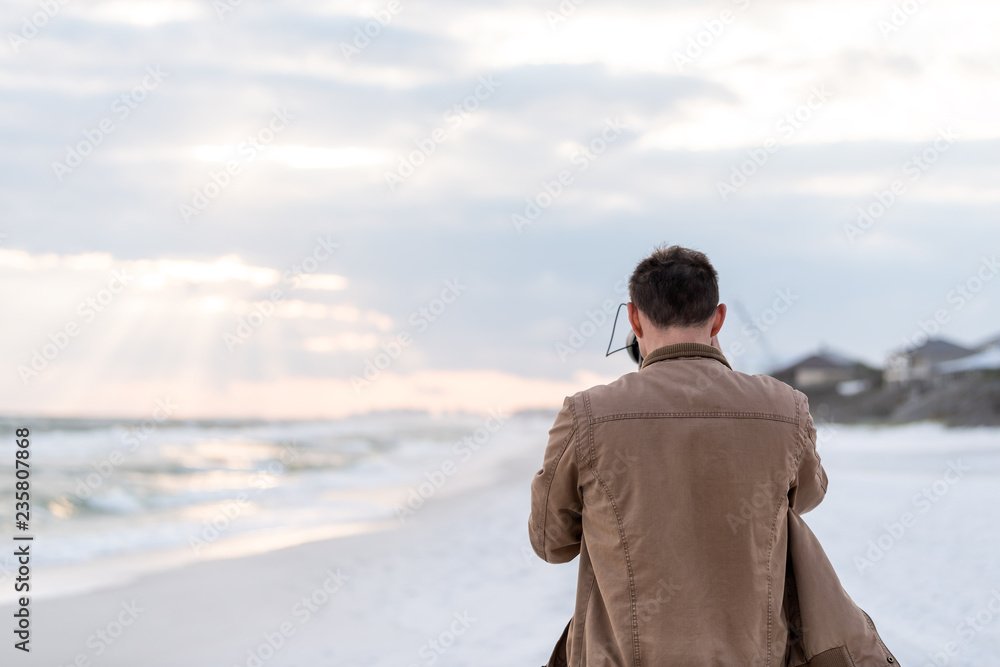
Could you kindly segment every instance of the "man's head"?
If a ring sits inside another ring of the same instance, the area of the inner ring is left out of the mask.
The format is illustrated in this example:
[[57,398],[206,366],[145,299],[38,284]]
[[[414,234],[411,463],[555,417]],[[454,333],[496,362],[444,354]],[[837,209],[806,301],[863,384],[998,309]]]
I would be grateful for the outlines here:
[[638,337],[641,353],[645,356],[652,350],[665,345],[682,342],[712,343],[725,320],[726,306],[719,303],[718,275],[704,253],[678,246],[660,247],[638,264],[630,280],[629,287],[631,302],[628,306],[630,324]]

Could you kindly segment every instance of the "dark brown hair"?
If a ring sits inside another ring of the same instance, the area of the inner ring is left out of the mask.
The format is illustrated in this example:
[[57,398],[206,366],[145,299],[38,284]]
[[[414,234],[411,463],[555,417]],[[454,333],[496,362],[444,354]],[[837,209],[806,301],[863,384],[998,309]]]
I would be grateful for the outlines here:
[[718,277],[714,268],[704,253],[675,245],[668,247],[660,246],[648,257],[638,264],[629,281],[629,294],[634,305],[659,328],[666,328],[672,326],[691,326],[704,324],[713,314],[719,302]]

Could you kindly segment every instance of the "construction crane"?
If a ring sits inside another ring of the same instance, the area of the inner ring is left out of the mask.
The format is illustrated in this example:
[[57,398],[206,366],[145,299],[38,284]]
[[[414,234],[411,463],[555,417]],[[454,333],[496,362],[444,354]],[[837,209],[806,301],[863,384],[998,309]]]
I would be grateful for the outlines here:
[[763,352],[768,366],[767,371],[772,372],[779,367],[779,361],[777,356],[767,341],[764,330],[753,321],[746,309],[740,301],[734,300],[733,305],[740,319],[744,324],[743,330],[748,327],[752,329],[756,330],[760,347]]

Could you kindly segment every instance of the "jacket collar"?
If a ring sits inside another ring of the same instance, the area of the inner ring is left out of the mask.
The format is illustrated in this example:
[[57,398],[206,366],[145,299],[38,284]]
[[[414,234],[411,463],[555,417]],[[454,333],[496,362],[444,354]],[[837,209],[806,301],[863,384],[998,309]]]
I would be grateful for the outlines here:
[[722,363],[728,368],[732,369],[726,358],[720,350],[712,346],[700,343],[686,342],[663,346],[656,349],[643,359],[640,370],[660,361],[680,358],[703,357],[714,359]]

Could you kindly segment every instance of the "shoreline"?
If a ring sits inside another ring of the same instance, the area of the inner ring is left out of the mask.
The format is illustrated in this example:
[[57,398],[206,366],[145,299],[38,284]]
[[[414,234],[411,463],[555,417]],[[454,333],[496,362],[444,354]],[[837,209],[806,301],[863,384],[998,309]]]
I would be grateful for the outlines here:
[[[236,560],[309,543],[392,529],[394,521],[333,524],[313,529],[298,529],[281,532],[269,532],[265,537],[252,534],[238,536],[211,545],[204,554],[197,555],[188,547],[138,551],[75,563],[37,566],[32,566],[33,587],[31,596],[33,600],[53,600],[87,594],[110,588],[128,585],[143,577],[184,568],[199,563],[220,560]],[[0,591],[0,610],[15,603],[18,597],[11,587],[4,586]],[[11,571],[0,583],[4,584],[15,574]],[[265,544],[263,540],[272,540],[278,542]]]
[[[362,665],[379,655],[379,664],[423,664],[430,641],[453,626],[462,629],[464,643],[455,643],[444,663],[477,665],[481,660],[459,656],[482,654],[480,642],[505,641],[497,628],[512,621],[524,644],[512,648],[521,660],[543,662],[572,610],[576,565],[550,566],[528,553],[527,520],[529,482],[536,469],[535,452],[495,461],[497,474],[486,485],[459,485],[431,499],[406,521],[370,530],[237,556],[197,560],[158,571],[134,572],[126,578],[106,579],[88,588],[33,600],[32,649],[26,664],[42,666],[83,664],[155,667],[262,667],[314,664]],[[506,579],[531,577],[530,588],[510,587]],[[9,618],[14,606],[2,604],[0,615]],[[503,526],[481,521],[483,516],[502,522]],[[492,553],[468,558],[482,548]],[[103,568],[110,578],[114,568]]]

